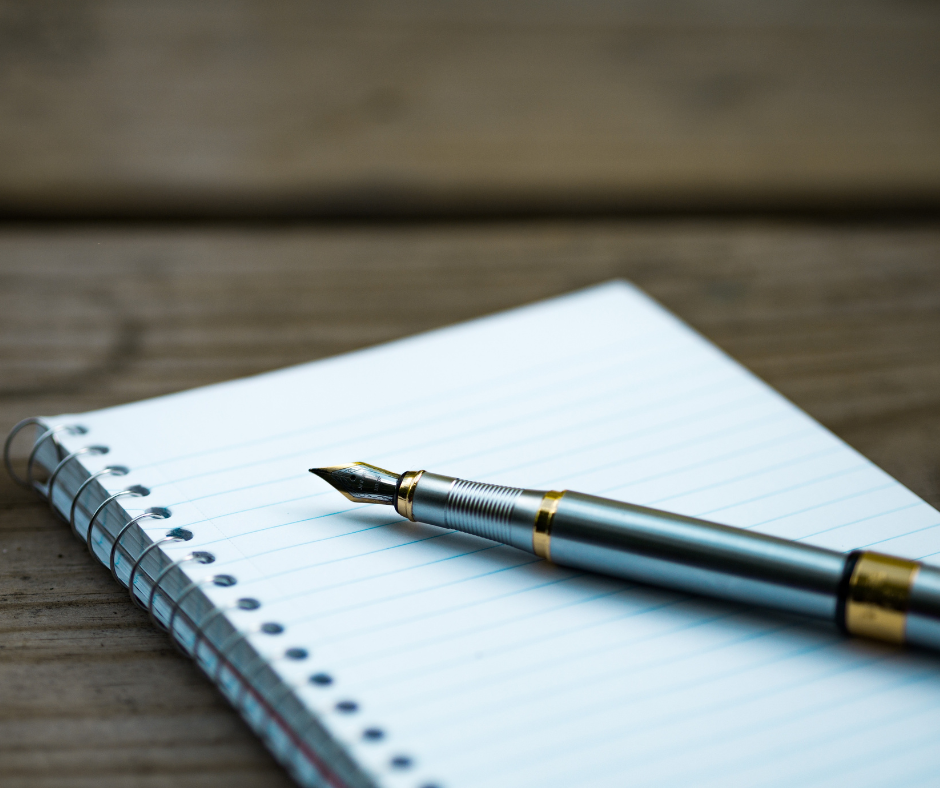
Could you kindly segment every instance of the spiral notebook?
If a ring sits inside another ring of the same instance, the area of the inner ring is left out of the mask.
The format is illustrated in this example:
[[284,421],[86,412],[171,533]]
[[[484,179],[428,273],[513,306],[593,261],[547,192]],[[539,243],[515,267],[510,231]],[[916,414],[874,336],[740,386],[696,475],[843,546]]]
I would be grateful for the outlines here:
[[306,471],[309,467],[359,459],[397,471],[420,469],[519,487],[580,490],[844,550],[866,546],[935,563],[940,552],[940,514],[632,286],[615,282],[541,303],[325,361],[101,411],[36,420],[35,483],[114,576],[212,679],[301,785],[467,788],[478,786],[746,786],[935,784],[940,765],[940,669],[931,656],[844,638],[827,627],[561,568],[487,540],[405,521],[388,508],[352,504]]

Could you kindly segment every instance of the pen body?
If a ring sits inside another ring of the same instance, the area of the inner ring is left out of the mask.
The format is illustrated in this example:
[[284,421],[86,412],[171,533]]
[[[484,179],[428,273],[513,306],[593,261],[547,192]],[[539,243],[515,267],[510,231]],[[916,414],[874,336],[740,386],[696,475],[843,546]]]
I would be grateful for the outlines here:
[[552,526],[550,558],[559,564],[704,595],[782,609],[822,619],[836,620],[839,590],[846,563],[846,555],[725,526],[569,491],[560,499]]
[[410,519],[470,533],[535,553],[561,565],[716,598],[779,609],[833,622],[852,633],[895,642],[907,642],[940,649],[940,571],[922,564],[868,552],[842,553],[705,521],[580,493],[525,490],[462,480],[427,472],[404,473],[395,508]]

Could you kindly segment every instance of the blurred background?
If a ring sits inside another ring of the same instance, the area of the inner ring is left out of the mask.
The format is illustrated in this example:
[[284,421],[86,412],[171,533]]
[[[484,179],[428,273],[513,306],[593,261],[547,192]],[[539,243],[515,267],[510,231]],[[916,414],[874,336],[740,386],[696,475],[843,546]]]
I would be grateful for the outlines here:
[[682,212],[890,212],[935,209],[940,191],[940,106],[938,94],[940,7],[921,0],[838,2],[686,2],[526,1],[394,2],[58,2],[4,2],[0,4],[0,143],[5,154],[0,179],[0,207],[8,218],[213,218],[444,218]]
[[[632,280],[934,505],[940,501],[940,6],[927,0],[642,2],[233,2],[0,0],[0,429],[30,415],[79,412],[316,359],[619,277]],[[287,779],[197,671],[180,659],[42,505],[0,479],[0,736],[3,785],[287,785]]]

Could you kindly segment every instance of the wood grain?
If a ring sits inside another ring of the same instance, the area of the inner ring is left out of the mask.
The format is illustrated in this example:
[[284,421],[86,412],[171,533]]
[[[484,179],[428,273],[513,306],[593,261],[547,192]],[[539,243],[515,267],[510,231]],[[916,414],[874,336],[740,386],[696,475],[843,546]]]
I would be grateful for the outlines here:
[[850,209],[861,206],[940,206],[940,107],[936,94],[940,63],[940,5],[867,0],[694,3],[675,2],[427,2],[185,2],[181,0],[1,0],[0,22],[0,212],[9,216],[309,216],[727,209]]
[[[632,2],[310,2],[139,0],[0,0],[0,217],[171,217],[443,217],[674,211],[935,213],[940,203],[939,6],[921,2]],[[726,221],[532,222],[511,223],[320,226],[0,225],[0,432],[24,416],[85,411],[324,357],[536,300],[614,277],[630,278],[936,507],[940,505],[940,227]],[[0,491],[0,784],[16,788],[288,786],[290,781],[206,679],[171,647],[44,505],[2,476]]]
[[[871,228],[741,223],[717,224],[634,222],[331,229],[106,228],[0,229],[0,428],[28,415],[79,412],[302,362],[437,327],[619,276],[629,277],[935,506],[940,504],[940,229]],[[41,502],[4,479],[0,485],[0,775],[2,785],[83,788],[87,786],[287,786],[288,779],[199,672],[175,652]]]

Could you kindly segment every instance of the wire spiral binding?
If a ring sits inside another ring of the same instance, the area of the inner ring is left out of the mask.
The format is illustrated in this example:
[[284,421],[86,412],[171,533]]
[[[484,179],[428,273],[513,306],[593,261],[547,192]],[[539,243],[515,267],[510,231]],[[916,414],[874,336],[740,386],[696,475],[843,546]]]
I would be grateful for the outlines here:
[[192,532],[186,529],[176,528],[167,532],[165,536],[157,540],[145,548],[138,556],[133,563],[130,572],[127,583],[127,587],[131,601],[137,606],[142,609],[146,609],[144,605],[137,599],[135,582],[137,574],[143,560],[154,550],[165,544],[184,541],[188,541],[193,538]]
[[99,515],[111,502],[121,497],[127,496],[142,497],[149,495],[149,489],[139,485],[134,486],[118,492],[107,497],[98,507],[90,519],[86,530],[85,539],[85,543],[89,553],[93,555],[92,540],[92,532],[96,521]]
[[199,580],[191,581],[175,600],[171,600],[170,612],[166,629],[175,648],[187,657],[192,655],[185,649],[175,630],[175,623],[182,601],[192,592],[211,583],[221,587],[229,587],[234,585],[238,582],[232,575],[214,575]]
[[79,456],[86,454],[107,454],[109,450],[108,447],[95,445],[81,448],[69,454],[59,462],[50,475],[46,484],[45,495],[49,504],[51,511],[57,515],[59,514],[54,505],[53,495],[55,482],[62,470],[74,459]]
[[[253,634],[282,635],[285,627],[277,622],[266,622],[243,629],[234,629],[218,647],[210,642],[206,633],[211,624],[231,610],[253,611],[262,607],[261,602],[251,597],[240,598],[230,605],[216,605],[198,621],[182,608],[183,602],[196,590],[210,586],[229,587],[237,584],[237,578],[228,574],[213,574],[188,582],[175,598],[161,584],[184,563],[213,564],[217,559],[213,553],[197,550],[167,564],[152,579],[146,601],[138,597],[137,581],[145,558],[163,545],[191,540],[194,534],[186,528],[172,528],[133,557],[122,541],[132,527],[148,519],[165,520],[173,515],[167,507],[154,506],[127,520],[113,537],[97,521],[111,503],[123,497],[146,497],[151,492],[139,484],[107,495],[91,515],[84,534],[80,533],[76,521],[77,507],[84,493],[98,480],[108,476],[126,476],[131,470],[125,465],[108,465],[90,475],[80,484],[69,503],[68,524],[73,533],[110,572],[115,581],[127,588],[131,601],[146,612],[154,625],[167,633],[175,648],[192,659],[220,688],[223,671],[228,667],[238,679],[235,694],[229,699],[236,708],[247,714],[249,690],[260,699],[252,684],[265,668],[280,660],[301,661],[309,657],[308,649],[289,646],[278,656],[260,659],[248,672],[240,673],[231,660],[231,653]],[[94,444],[66,453],[55,437],[60,434],[85,435],[89,429],[77,424],[59,425],[48,428],[41,418],[27,418],[15,425],[4,442],[3,461],[8,474],[18,485],[35,491],[46,498],[53,512],[66,519],[53,502],[55,486],[63,470],[80,456],[109,454],[110,447]],[[255,726],[262,739],[272,740],[272,730],[280,705],[299,688],[311,685],[325,687],[334,683],[329,673],[315,673],[305,681],[282,681],[281,686],[261,703],[266,709],[266,719]],[[32,425],[44,429],[34,443],[28,456],[25,477],[19,476],[13,468],[10,452],[17,433]],[[58,456],[65,454],[55,465],[45,483],[36,482],[34,469],[40,449],[50,441]],[[92,538],[95,525],[110,542],[107,561],[94,551]],[[132,562],[126,583],[119,577],[117,569],[118,550]],[[169,606],[166,626],[157,619],[155,608],[158,595],[162,595]],[[188,619],[192,633],[191,646],[186,645],[177,626],[180,616]],[[349,714],[359,711],[359,705],[350,699],[336,703],[338,713]],[[384,737],[382,729],[366,727],[361,735],[364,741],[376,741]],[[411,765],[411,758],[399,754],[389,761],[393,768],[406,768]],[[215,655],[214,664],[210,654],[205,660],[200,651],[205,643]]]
[[[175,568],[190,561],[198,561],[201,565],[215,562],[215,556],[209,552],[201,551],[196,551],[175,561],[159,572],[152,585],[146,608],[152,624],[159,629],[169,632],[169,628],[160,623],[156,617],[154,607],[157,593],[164,578]],[[178,601],[173,601],[171,596],[166,595],[173,605],[174,612],[178,607]]]
[[79,535],[75,519],[77,505],[83,492],[97,479],[108,475],[123,476],[130,472],[126,466],[106,466],[106,467],[92,474],[81,484],[73,497],[70,507],[69,520],[69,524],[73,533],[77,538]]

